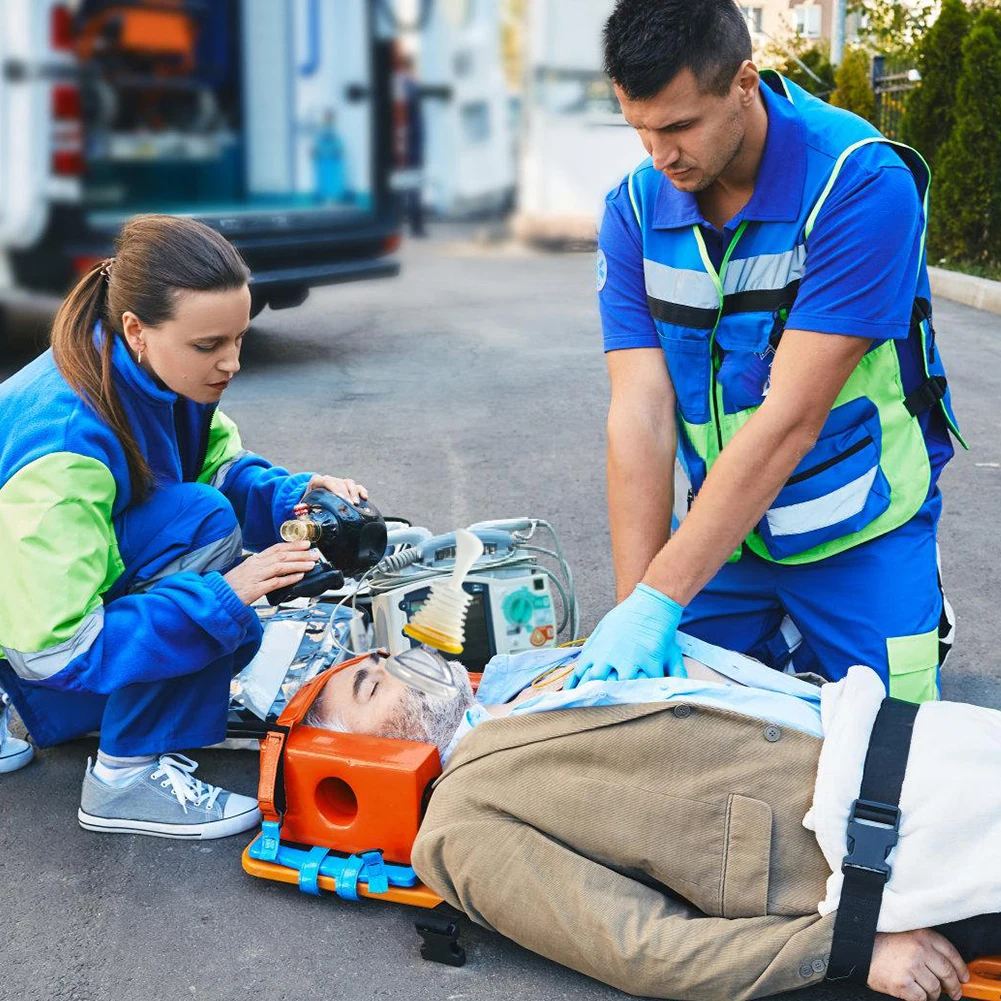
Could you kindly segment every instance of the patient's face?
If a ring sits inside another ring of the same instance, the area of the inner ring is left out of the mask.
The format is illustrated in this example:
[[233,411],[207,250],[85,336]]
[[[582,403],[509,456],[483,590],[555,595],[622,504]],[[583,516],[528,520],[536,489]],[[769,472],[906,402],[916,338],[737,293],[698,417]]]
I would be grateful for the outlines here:
[[349,732],[377,734],[384,732],[403,710],[408,696],[408,687],[385,670],[383,657],[373,654],[357,664],[338,671],[326,685],[317,700],[316,708],[325,715],[338,715]]

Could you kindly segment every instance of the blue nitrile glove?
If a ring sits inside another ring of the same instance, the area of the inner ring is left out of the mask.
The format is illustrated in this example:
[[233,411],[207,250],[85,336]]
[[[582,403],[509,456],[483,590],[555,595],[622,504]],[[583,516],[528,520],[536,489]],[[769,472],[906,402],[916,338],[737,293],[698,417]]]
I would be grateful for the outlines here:
[[571,688],[588,681],[611,679],[625,680],[643,677],[687,677],[681,651],[676,642],[676,634],[683,612],[682,606],[654,588],[640,583],[628,597],[605,615],[582,648],[573,672],[564,687]]

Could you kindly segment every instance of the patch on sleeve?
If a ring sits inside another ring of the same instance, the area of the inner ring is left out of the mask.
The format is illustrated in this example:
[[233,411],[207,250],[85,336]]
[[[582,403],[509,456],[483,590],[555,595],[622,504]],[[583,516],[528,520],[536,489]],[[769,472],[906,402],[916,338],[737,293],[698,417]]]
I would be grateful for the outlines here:
[[606,257],[603,249],[597,250],[596,267],[596,291],[600,292],[604,287],[606,283],[608,270]]

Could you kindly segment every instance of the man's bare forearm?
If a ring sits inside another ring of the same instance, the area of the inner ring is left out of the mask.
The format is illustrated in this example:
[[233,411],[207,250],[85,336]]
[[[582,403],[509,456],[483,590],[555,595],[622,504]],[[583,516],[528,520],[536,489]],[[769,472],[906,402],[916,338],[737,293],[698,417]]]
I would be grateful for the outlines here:
[[674,461],[676,445],[673,418],[666,428],[647,425],[615,414],[614,409],[609,417],[607,476],[610,525],[617,601],[626,598],[642,578],[653,559],[670,537],[671,519],[674,503]]

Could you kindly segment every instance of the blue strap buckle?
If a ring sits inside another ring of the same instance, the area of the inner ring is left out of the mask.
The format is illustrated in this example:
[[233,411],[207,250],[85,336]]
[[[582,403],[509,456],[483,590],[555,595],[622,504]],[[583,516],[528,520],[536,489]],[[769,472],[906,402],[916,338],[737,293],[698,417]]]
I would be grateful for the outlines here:
[[260,847],[259,860],[273,862],[277,860],[280,843],[280,824],[276,821],[264,821],[261,826]]
[[344,861],[343,866],[335,877],[335,891],[340,898],[350,900],[358,901],[358,883],[361,877],[365,876],[369,892],[375,894],[387,893],[389,886],[388,876],[381,850],[370,850],[359,854],[354,854]]
[[886,861],[890,851],[899,840],[900,808],[874,801],[856,799],[852,805],[847,830],[849,850],[842,863],[842,872],[846,874],[851,870],[872,874],[878,877],[884,885],[891,875],[891,868]]

